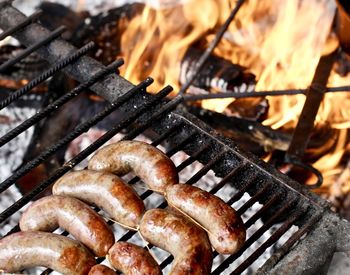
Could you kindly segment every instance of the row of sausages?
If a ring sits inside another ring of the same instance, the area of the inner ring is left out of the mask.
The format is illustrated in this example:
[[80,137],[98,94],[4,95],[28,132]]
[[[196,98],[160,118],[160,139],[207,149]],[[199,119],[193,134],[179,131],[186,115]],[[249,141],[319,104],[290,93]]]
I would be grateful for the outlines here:
[[[126,274],[161,274],[161,270],[149,253],[144,249],[128,243],[114,243],[114,235],[104,220],[85,203],[101,208],[114,220],[121,224],[139,231],[145,240],[171,253],[174,257],[171,274],[210,274],[212,260],[212,245],[219,253],[230,254],[235,253],[245,242],[245,231],[242,220],[230,206],[217,197],[196,187],[178,183],[178,177],[175,166],[170,159],[155,147],[138,141],[123,141],[101,148],[89,161],[88,170],[77,171],[66,174],[53,185],[53,196],[45,197],[33,203],[21,217],[20,227],[23,232],[16,233],[0,240],[0,269],[13,272],[34,266],[45,266],[66,274],[107,274],[115,274],[106,267],[101,265],[95,266],[95,259],[83,245],[65,237],[54,234],[34,231],[52,231],[59,227],[63,228],[83,244],[98,257],[106,255],[114,267]],[[171,210],[156,209],[146,210],[143,202],[133,189],[118,177],[131,171],[141,178],[148,188],[165,196]],[[35,250],[40,251],[37,257],[30,256]],[[198,227],[191,219],[200,224]]]

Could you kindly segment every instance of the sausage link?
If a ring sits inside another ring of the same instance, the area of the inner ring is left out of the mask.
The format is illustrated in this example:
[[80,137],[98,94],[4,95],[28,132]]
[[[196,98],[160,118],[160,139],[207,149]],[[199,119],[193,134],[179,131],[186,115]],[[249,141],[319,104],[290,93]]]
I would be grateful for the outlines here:
[[146,212],[141,221],[140,226],[140,232],[147,241],[171,253],[174,257],[173,265],[170,274],[175,275],[197,275],[210,274],[212,263],[212,250],[207,235],[204,230],[203,230],[180,214],[172,213],[166,210],[158,209],[151,209]]
[[1,269],[7,272],[18,272],[24,269],[40,266],[52,269],[66,275],[87,275],[92,266],[96,264],[95,259],[91,253],[82,245],[76,241],[66,237],[52,233],[28,231],[29,232],[20,232],[12,234],[0,240],[0,269]]
[[116,272],[114,271],[110,268],[104,265],[102,265],[98,264],[100,265],[95,265],[95,266],[91,268],[90,273],[89,271],[88,275],[116,275]]
[[59,227],[60,227],[67,231],[93,251],[97,256],[101,257],[106,255],[109,249],[114,243],[114,235],[112,231],[104,220],[86,204],[74,198],[59,196],[47,196],[36,201],[26,209],[22,216],[19,224],[22,231],[52,231]]
[[136,228],[139,224],[141,218],[145,210],[144,203],[133,189],[133,188],[124,183],[120,178],[112,173],[88,170],[82,170],[80,171],[70,172],[61,177],[53,186],[53,194],[74,197],[83,201],[89,204],[93,204],[102,209],[107,213],[115,220],[130,227]]
[[116,242],[110,249],[108,253],[108,258],[113,267],[120,271],[126,275],[161,275],[162,271],[157,263],[147,250],[143,249],[143,248],[133,244],[125,242]]
[[197,187],[185,184],[179,184],[175,186],[169,186],[166,191],[166,198],[170,206],[172,206],[180,210],[190,216],[208,230],[210,242],[217,252],[224,254],[231,254],[236,252],[241,248],[245,241],[246,233],[242,220],[235,210],[219,198]]
[[179,183],[178,182],[178,176],[174,163],[165,154],[158,149],[146,143],[138,141],[122,141],[106,146],[96,152],[94,156],[89,161],[88,168],[92,170],[113,172],[118,175],[122,175],[132,171],[139,177],[140,177],[149,188],[159,193],[163,194],[167,186]]

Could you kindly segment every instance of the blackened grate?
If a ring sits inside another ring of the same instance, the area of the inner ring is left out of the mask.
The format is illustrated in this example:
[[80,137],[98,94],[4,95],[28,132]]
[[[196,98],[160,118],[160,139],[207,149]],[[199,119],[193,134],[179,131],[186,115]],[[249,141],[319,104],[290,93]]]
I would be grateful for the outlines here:
[[[257,201],[262,206],[244,221],[248,231],[259,219],[263,220],[263,225],[251,233],[242,249],[237,253],[226,257],[212,270],[212,274],[219,274],[225,271],[231,274],[240,274],[253,264],[268,248],[272,246],[293,226],[297,226],[298,230],[277,251],[260,270],[261,273],[269,272],[302,237],[313,228],[328,210],[327,204],[311,193],[253,156],[240,150],[233,142],[220,136],[202,122],[187,113],[183,107],[178,107],[183,100],[182,94],[170,100],[165,98],[171,91],[171,87],[166,87],[154,95],[146,93],[146,87],[152,83],[152,79],[147,79],[135,86],[122,78],[111,74],[123,61],[117,61],[106,67],[89,58],[83,56],[93,45],[89,44],[78,50],[57,37],[60,31],[50,34],[36,23],[31,22],[37,17],[27,19],[18,11],[9,5],[11,1],[0,2],[0,27],[5,29],[5,34],[15,35],[26,46],[25,55],[35,50],[49,61],[54,66],[20,89],[0,104],[2,109],[62,68],[82,83],[75,88],[0,139],[1,146],[54,111],[87,88],[91,88],[111,102],[105,109],[77,126],[72,132],[22,167],[0,184],[1,193],[35,167],[46,160],[60,148],[70,142],[116,110],[124,114],[105,134],[54,172],[49,178],[41,183],[0,214],[0,223],[4,222],[32,200],[36,198],[61,176],[69,171],[121,131],[128,130],[123,139],[133,139],[144,133],[152,133],[152,146],[164,145],[167,149],[166,154],[170,157],[179,152],[185,152],[189,157],[177,166],[178,173],[197,162],[203,163],[203,167],[186,180],[186,184],[197,184],[209,171],[214,171],[216,176],[221,178],[220,182],[210,187],[210,193],[215,194],[228,185],[234,187],[235,192],[226,202],[231,205],[248,193],[252,197],[236,211],[243,216]],[[247,256],[246,250],[256,244],[256,241],[273,227],[277,227],[270,237]],[[137,233],[129,231],[119,239],[126,242]],[[173,262],[171,255],[160,263],[163,269]],[[152,195],[151,191],[147,190],[142,193],[141,198],[146,199]],[[17,225],[6,234],[10,234],[19,230]],[[128,184],[135,184],[140,180],[134,177]],[[10,61],[0,67],[10,66],[14,63]],[[160,202],[158,207],[166,207],[166,202]],[[217,258],[218,254],[214,251],[213,256]]]

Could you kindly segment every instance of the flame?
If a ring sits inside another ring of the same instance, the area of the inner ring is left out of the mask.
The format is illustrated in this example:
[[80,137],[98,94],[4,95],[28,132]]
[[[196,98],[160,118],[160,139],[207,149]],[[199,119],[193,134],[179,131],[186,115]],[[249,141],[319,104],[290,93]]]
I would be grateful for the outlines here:
[[[335,1],[321,0],[273,0],[267,1],[247,0],[238,13],[224,37],[215,50],[215,54],[247,68],[256,75],[257,81],[256,90],[268,90],[305,88],[309,86],[321,55],[338,45],[330,32],[336,8]],[[126,65],[121,73],[128,79],[135,83],[150,75],[156,80],[153,88],[157,90],[167,84],[174,86],[175,90],[179,89],[180,62],[187,48],[192,44],[199,41],[207,45],[213,39],[218,27],[222,25],[237,1],[217,0],[203,0],[199,1],[189,0],[177,1],[163,0],[157,8],[146,6],[143,12],[129,23],[127,31],[122,35],[122,53]],[[340,173],[339,164],[348,150],[347,141],[348,130],[350,126],[350,106],[349,93],[327,93],[316,118],[316,125],[328,124],[337,131],[337,139],[331,151],[313,163],[325,175],[325,186],[329,185],[331,180]],[[262,124],[278,129],[291,130],[295,128],[305,100],[304,94],[294,96],[268,96],[270,106],[268,117]],[[202,107],[221,112],[233,101],[232,99],[202,100]],[[350,77],[342,77],[333,71],[327,86],[349,85]]]

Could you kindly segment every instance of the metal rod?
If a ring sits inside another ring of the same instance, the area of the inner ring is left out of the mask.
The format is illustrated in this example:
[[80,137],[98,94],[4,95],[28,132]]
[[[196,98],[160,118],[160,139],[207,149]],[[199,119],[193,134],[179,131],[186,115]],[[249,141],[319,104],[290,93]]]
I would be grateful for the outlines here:
[[138,86],[132,89],[127,93],[120,97],[121,98],[101,112],[97,114],[91,119],[78,125],[74,130],[54,145],[49,148],[43,152],[38,156],[32,160],[28,162],[8,178],[0,184],[0,192],[2,192],[14,183],[25,174],[41,163],[58,150],[73,140],[80,135],[88,130],[94,125],[103,119],[108,115],[121,106],[127,100],[134,95],[135,91],[137,91],[139,87],[143,88],[152,83],[152,79],[148,78]]
[[247,229],[259,219],[265,211],[269,209],[272,205],[278,201],[280,195],[278,192],[277,194],[273,194],[275,195],[266,203],[250,218],[244,224],[245,228]]
[[224,150],[219,153],[211,160],[201,169],[189,179],[186,183],[191,185],[198,181],[201,177],[202,177],[217,163],[222,160],[222,158],[226,155],[227,151]]
[[114,136],[124,128],[134,121],[143,113],[149,108],[153,106],[172,91],[172,87],[168,86],[157,94],[148,102],[140,107],[128,117],[124,119],[115,126],[114,126],[102,136],[77,155],[67,162],[60,168],[48,179],[42,182],[37,186],[30,192],[21,198],[8,208],[0,214],[0,223],[1,223],[14,213],[21,209],[25,205],[32,199],[39,195],[43,191],[62,176],[100,147]]
[[190,75],[187,81],[181,88],[179,92],[180,96],[181,95],[185,94],[187,90],[193,82],[198,75],[198,74],[201,70],[209,57],[222,38],[224,34],[228,28],[230,24],[235,17],[240,8],[244,2],[244,0],[238,0],[236,5],[235,7],[231,12],[229,16],[216,34],[215,38],[211,42],[209,46],[205,51],[198,61],[194,66],[193,72]]
[[62,33],[66,31],[66,29],[63,25],[55,30],[47,36],[42,40],[34,44],[22,51],[22,52],[12,59],[11,59],[0,65],[0,73],[4,72],[7,69],[11,66],[15,64],[32,53],[44,45],[48,44],[50,42],[61,35]]
[[299,219],[304,212],[302,211],[298,211],[288,218],[285,223],[274,232],[272,236],[250,255],[244,262],[231,273],[231,275],[236,274],[240,274],[248,267],[268,248],[272,245],[286,232],[287,232],[297,219]]
[[258,270],[262,272],[267,272],[267,270],[271,270],[276,263],[283,257],[296,242],[301,239],[301,237],[313,228],[314,224],[320,220],[321,216],[320,213],[319,215],[315,215],[304,225],[285,242],[268,260],[268,261]]
[[[260,199],[269,188],[268,189],[268,185],[266,185],[261,189],[243,205],[237,210],[238,215],[242,215],[243,213]],[[234,202],[230,200],[226,203],[229,205],[230,205]]]
[[51,68],[45,71],[41,74],[32,80],[27,84],[21,88],[12,93],[7,98],[0,102],[0,110],[4,108],[13,102],[36,86],[43,82],[50,77],[65,67],[71,64],[77,60],[95,46],[96,45],[92,42],[91,42],[86,45],[72,54],[65,58],[57,64]]
[[42,13],[42,11],[40,10],[36,11],[36,12],[29,16],[23,21],[16,26],[5,31],[0,34],[0,41],[1,41],[7,37],[10,36],[30,24],[37,20],[37,19]]
[[[86,90],[86,89],[105,76],[109,74],[124,63],[123,60],[119,59],[111,64],[106,69],[101,71],[95,75],[88,81],[79,85],[46,107],[32,116],[6,134],[0,138],[0,148],[4,145],[9,141],[35,124],[53,112],[59,107],[63,105],[71,99],[75,97]],[[84,49],[82,48],[83,51],[79,52],[79,56],[77,51],[76,58],[84,54],[92,47],[87,47]]]
[[217,184],[215,186],[211,191],[212,194],[214,194],[219,190],[228,182],[238,173],[242,170],[245,165],[246,164],[244,160],[242,160],[242,164],[241,165],[234,168]]
[[[269,96],[294,95],[302,94],[306,96],[308,89],[292,89],[290,90],[285,90],[263,91],[257,91],[241,93],[236,92],[218,93],[214,93],[195,95],[189,95],[191,94],[184,95],[184,101],[193,101],[209,99],[237,98],[235,99],[244,98],[258,97]],[[350,92],[350,86],[341,86],[339,87],[330,87],[326,88],[325,93],[343,92]]]
[[224,262],[211,273],[213,274],[219,274],[229,267],[230,264],[243,254],[245,250],[249,247],[265,233],[274,223],[281,215],[285,214],[285,210],[286,211],[297,201],[295,200],[292,200],[288,201],[265,223],[256,231],[251,236],[250,238],[246,240],[246,241],[240,250],[234,254],[230,255]]

